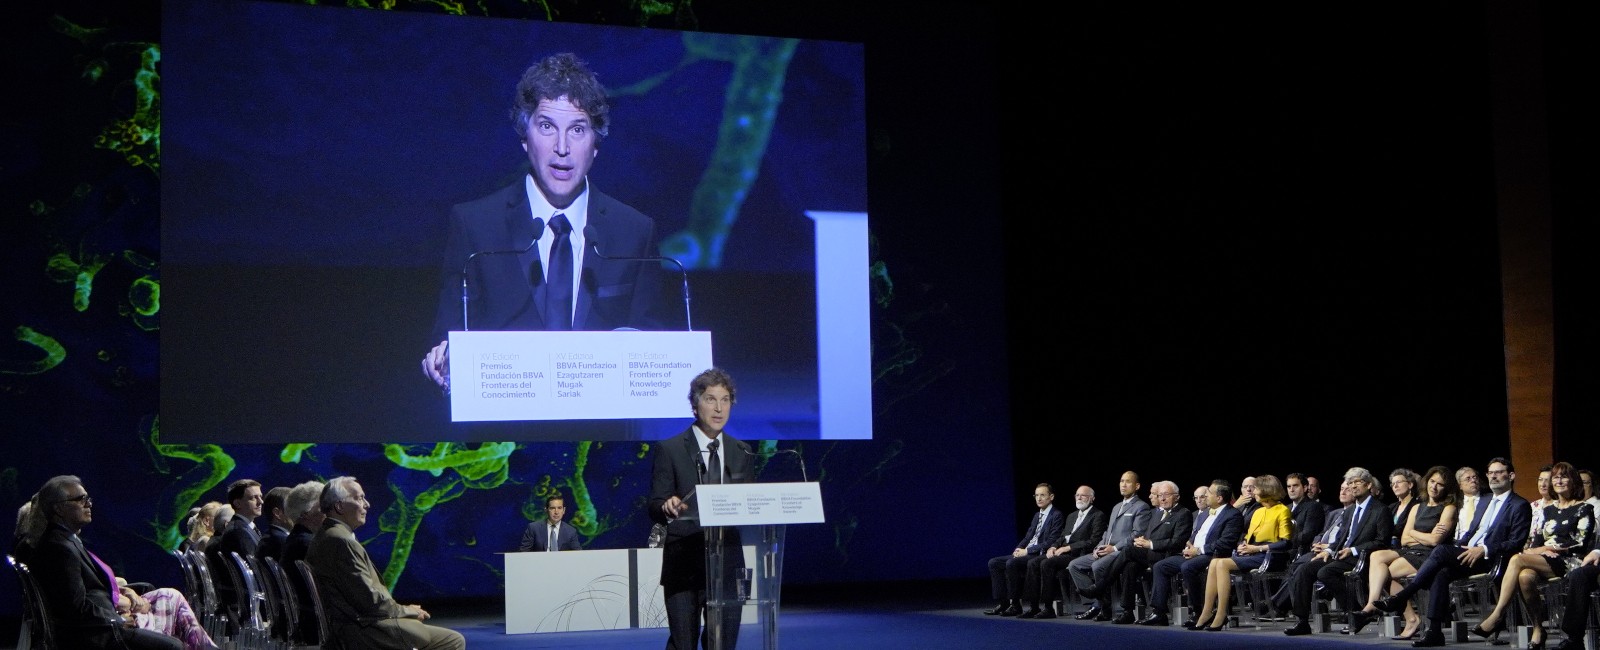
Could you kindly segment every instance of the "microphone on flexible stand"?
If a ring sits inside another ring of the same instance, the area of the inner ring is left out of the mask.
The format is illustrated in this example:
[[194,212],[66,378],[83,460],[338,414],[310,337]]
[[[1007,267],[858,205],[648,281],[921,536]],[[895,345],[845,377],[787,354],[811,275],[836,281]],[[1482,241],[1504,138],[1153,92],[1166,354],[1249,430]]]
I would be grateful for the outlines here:
[[544,219],[535,217],[533,221],[533,236],[528,246],[519,250],[509,250],[479,251],[471,253],[463,263],[461,275],[462,325],[462,331],[470,331],[468,320],[468,305],[469,301],[468,286],[468,269],[476,257],[480,255],[524,254],[532,250],[537,244],[545,229]]
[[690,294],[689,283],[685,266],[674,258],[662,256],[631,256],[609,257],[599,251],[598,234],[593,225],[586,225],[583,234],[589,250],[599,258],[610,261],[645,262],[670,262],[677,266],[682,276],[682,290],[685,309],[686,331],[693,331],[690,313]]

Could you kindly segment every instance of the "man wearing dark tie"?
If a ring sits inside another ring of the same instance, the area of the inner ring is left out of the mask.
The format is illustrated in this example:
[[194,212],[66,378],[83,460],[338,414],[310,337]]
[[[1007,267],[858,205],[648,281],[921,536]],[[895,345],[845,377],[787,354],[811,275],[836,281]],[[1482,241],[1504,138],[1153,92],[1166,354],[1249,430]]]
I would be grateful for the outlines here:
[[1052,487],[1047,483],[1039,483],[1033,490],[1033,500],[1038,509],[1017,545],[1009,555],[992,558],[988,564],[991,580],[992,596],[1000,602],[995,608],[984,611],[987,615],[1016,616],[1023,614],[1021,602],[1028,562],[1033,558],[1042,554],[1050,545],[1051,541],[1060,537],[1065,518],[1053,505],[1054,496]]
[[[1135,622],[1135,597],[1138,581],[1151,566],[1169,557],[1176,557],[1191,538],[1193,518],[1189,510],[1180,505],[1180,489],[1173,481],[1159,481],[1152,486],[1152,501],[1157,509],[1151,516],[1149,530],[1133,539],[1129,549],[1117,554],[1110,575],[1117,576],[1121,587],[1121,611],[1113,620],[1113,624],[1130,624]],[[1096,586],[1102,591],[1107,587]]]
[[1168,605],[1171,579],[1181,575],[1188,591],[1196,599],[1202,594],[1209,564],[1214,557],[1227,557],[1241,540],[1244,529],[1244,520],[1230,502],[1233,498],[1231,486],[1226,480],[1217,479],[1207,488],[1204,507],[1196,513],[1192,534],[1180,553],[1163,559],[1152,566],[1151,614],[1138,622],[1143,626],[1166,626],[1170,624]]
[[1107,527],[1106,513],[1094,508],[1095,494],[1091,486],[1078,486],[1074,496],[1074,509],[1065,519],[1061,534],[1044,553],[1029,559],[1023,592],[1031,601],[1031,608],[1018,618],[1054,619],[1057,615],[1054,610],[1057,590],[1065,591],[1063,574],[1071,561],[1090,552],[1096,541],[1102,537]]
[[1315,583],[1320,582],[1331,592],[1345,611],[1359,609],[1345,574],[1356,567],[1362,554],[1389,546],[1393,523],[1375,494],[1377,483],[1372,474],[1364,468],[1354,467],[1345,472],[1343,486],[1347,487],[1354,500],[1350,517],[1350,524],[1340,536],[1340,542],[1314,555],[1312,559],[1300,565],[1288,579],[1290,599],[1297,623],[1283,632],[1291,637],[1312,634],[1309,622]]
[[[1134,538],[1148,529],[1152,507],[1137,497],[1140,486],[1139,477],[1135,472],[1125,471],[1119,480],[1119,493],[1122,500],[1112,508],[1107,529],[1096,548],[1090,553],[1075,559],[1068,565],[1068,572],[1079,592],[1093,589],[1093,585],[1103,578],[1111,568],[1116,554],[1130,547]],[[1110,598],[1108,594],[1100,594],[1091,608],[1075,617],[1080,620],[1091,620],[1108,621],[1112,619]]]
[[[1335,546],[1343,538],[1342,533],[1347,530],[1345,522],[1354,511],[1350,508],[1354,500],[1348,487],[1341,485],[1337,492],[1341,507],[1330,510],[1325,517],[1323,531],[1313,540],[1310,549],[1296,557],[1292,560],[1285,573],[1292,576],[1306,563],[1316,559],[1323,551]],[[1289,612],[1292,608],[1289,582],[1285,581],[1270,599],[1270,606],[1277,612]]]
[[[1478,510],[1482,511],[1471,528],[1458,533],[1455,544],[1439,544],[1409,583],[1395,594],[1374,604],[1380,611],[1398,612],[1419,589],[1430,589],[1429,613],[1430,625],[1424,637],[1412,643],[1416,647],[1438,647],[1446,644],[1442,630],[1448,625],[1450,617],[1449,584],[1456,579],[1503,568],[1512,556],[1520,552],[1528,536],[1531,523],[1531,505],[1513,491],[1515,472],[1509,459],[1497,457],[1488,463],[1487,477],[1492,496],[1481,498]],[[1353,624],[1364,624],[1365,620],[1352,620]]]
[[[230,553],[238,553],[241,559],[257,556],[261,537],[253,521],[263,513],[264,499],[259,482],[252,479],[239,479],[229,485],[227,495],[235,516],[227,524],[219,539],[207,545],[206,553],[213,569],[214,576],[230,576],[238,571]],[[237,606],[238,588],[229,577],[214,581],[219,601],[224,608]]]
[[545,521],[533,521],[527,527],[518,550],[524,552],[571,551],[581,550],[577,537],[577,532],[572,526],[563,523],[565,510],[564,499],[559,493],[547,497],[545,507],[546,517]]

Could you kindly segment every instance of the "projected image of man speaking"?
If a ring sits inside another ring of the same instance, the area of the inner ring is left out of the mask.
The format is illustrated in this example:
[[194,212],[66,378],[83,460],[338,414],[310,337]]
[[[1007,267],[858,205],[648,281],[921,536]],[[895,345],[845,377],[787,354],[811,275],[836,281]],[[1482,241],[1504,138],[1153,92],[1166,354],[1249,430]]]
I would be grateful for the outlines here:
[[602,258],[584,253],[597,245],[607,258],[638,258],[658,255],[654,220],[639,211],[593,188],[587,177],[608,131],[610,106],[606,91],[587,64],[570,52],[550,55],[526,70],[516,87],[512,119],[531,168],[522,181],[478,199],[455,205],[449,217],[448,236],[440,277],[438,308],[430,341],[438,342],[422,359],[423,374],[446,392],[450,390],[448,332],[464,330],[564,331],[569,330],[658,329],[655,308],[660,291],[659,264]]

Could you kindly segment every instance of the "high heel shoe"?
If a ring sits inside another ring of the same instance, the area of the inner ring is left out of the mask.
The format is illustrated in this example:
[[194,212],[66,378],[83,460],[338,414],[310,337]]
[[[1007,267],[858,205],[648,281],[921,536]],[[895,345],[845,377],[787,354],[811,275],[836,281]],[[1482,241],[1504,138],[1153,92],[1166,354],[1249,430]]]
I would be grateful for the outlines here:
[[1185,623],[1184,628],[1191,631],[1200,631],[1208,628],[1207,624],[1215,616],[1200,616]]
[[1222,631],[1228,626],[1229,622],[1228,617],[1223,617],[1220,625],[1214,627],[1208,626],[1202,629],[1213,632]]
[[1497,622],[1492,629],[1485,630],[1481,624],[1475,626],[1469,631],[1473,634],[1482,638],[1488,638],[1506,629],[1505,622],[1502,620]]

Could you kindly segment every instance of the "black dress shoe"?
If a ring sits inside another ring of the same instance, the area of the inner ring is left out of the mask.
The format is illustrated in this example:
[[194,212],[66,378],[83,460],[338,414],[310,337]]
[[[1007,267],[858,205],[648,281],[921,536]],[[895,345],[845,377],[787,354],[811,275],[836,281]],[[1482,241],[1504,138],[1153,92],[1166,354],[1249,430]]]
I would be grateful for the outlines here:
[[1031,619],[1036,617],[1040,614],[1040,610],[1037,608],[1030,608],[1017,616],[1018,619]]
[[1046,607],[1033,617],[1035,620],[1052,619],[1058,618],[1052,607]]
[[1007,601],[1002,601],[993,608],[982,611],[986,615],[999,615],[1007,609],[1009,605]]
[[1020,605],[1021,604],[1013,603],[998,614],[1003,617],[1010,617],[1019,616],[1022,612]]
[[1100,613],[1092,619],[1095,621],[1100,622],[1113,621],[1113,615],[1109,609],[1101,609]]
[[1171,625],[1167,616],[1163,614],[1152,614],[1136,622],[1140,625],[1145,626],[1156,626],[1165,627]]
[[1431,629],[1424,634],[1422,638],[1413,642],[1411,646],[1420,648],[1427,647],[1441,647],[1446,645],[1446,639],[1444,635],[1441,631],[1435,629]]
[[1584,650],[1584,645],[1581,638],[1575,639],[1569,636],[1556,646],[1555,646],[1553,650]]
[[1096,618],[1101,614],[1100,606],[1096,605],[1091,607],[1083,612],[1074,616],[1078,620],[1090,620]]
[[1284,634],[1288,636],[1300,636],[1312,634],[1313,630],[1307,622],[1301,621],[1295,625],[1284,630]]
[[1124,610],[1111,620],[1112,623],[1118,625],[1123,625],[1132,624],[1136,621],[1132,611]]
[[1482,627],[1481,623],[1471,628],[1470,632],[1473,634],[1483,638],[1488,638],[1499,632],[1504,631],[1506,627],[1504,620],[1498,621],[1493,628],[1486,630]]
[[1364,627],[1373,622],[1375,615],[1364,611],[1355,611],[1350,614],[1350,634],[1359,634]]
[[1405,600],[1392,596],[1372,601],[1373,606],[1381,612],[1390,613],[1398,612],[1403,610],[1405,606]]

